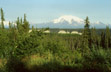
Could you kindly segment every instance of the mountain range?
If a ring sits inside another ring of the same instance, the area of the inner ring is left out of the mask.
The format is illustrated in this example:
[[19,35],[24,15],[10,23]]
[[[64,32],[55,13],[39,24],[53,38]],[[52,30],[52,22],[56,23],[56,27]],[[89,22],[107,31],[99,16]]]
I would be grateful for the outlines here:
[[[54,28],[84,28],[85,23],[84,25],[84,19],[82,19],[78,17],[70,15],[65,15],[63,16],[62,16],[49,22],[43,23],[41,23],[37,24],[37,27],[40,28],[47,28],[45,27]],[[97,22],[91,23],[90,22],[90,27],[101,28],[106,28],[106,26],[109,26],[111,29],[111,24],[106,24],[102,22],[98,21]]]
[[[35,26],[36,27],[37,26],[39,28],[65,28],[69,29],[76,28],[74,29],[79,28],[84,28],[85,23],[84,25],[84,19],[74,16],[70,15],[65,15],[63,16],[62,16],[49,22],[43,23],[34,24],[30,24],[30,27]],[[102,22],[98,21],[93,23],[91,21],[90,26],[90,27],[101,28],[106,28],[106,26],[110,26],[108,27],[111,28],[111,24],[106,24]],[[9,22],[8,21],[4,21],[5,27],[8,27]],[[14,22],[13,24],[15,24]],[[0,20],[0,22],[1,22],[1,21]]]

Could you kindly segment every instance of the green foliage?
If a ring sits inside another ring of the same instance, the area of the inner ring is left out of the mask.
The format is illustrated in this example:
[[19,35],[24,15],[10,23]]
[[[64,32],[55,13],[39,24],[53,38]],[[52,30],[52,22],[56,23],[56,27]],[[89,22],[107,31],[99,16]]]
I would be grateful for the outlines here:
[[4,21],[5,21],[3,9],[1,7],[0,11],[1,15],[1,26],[0,24],[1,27],[0,28],[4,29]]
[[91,36],[90,25],[88,24],[90,24],[88,16],[87,18],[86,16],[84,29],[83,33],[82,38],[83,36],[82,42],[83,42],[82,46],[83,48],[82,52],[83,52],[85,51],[83,50],[88,51],[91,45]]
[[[86,65],[84,61],[84,65],[90,68],[91,69],[100,71],[100,70],[104,72],[108,71],[110,69],[108,69],[110,66],[109,60],[111,59],[109,57],[111,54],[109,54],[109,51],[111,50],[105,50],[101,48],[98,49],[94,48],[93,49],[90,53],[85,55],[85,60],[87,63]],[[103,69],[102,70],[102,68],[103,68]]]
[[57,53],[67,51],[67,50],[66,46],[67,48],[65,41],[56,36],[45,35],[45,37],[42,41],[42,45],[43,47],[46,51],[49,50],[54,53]]
[[109,48],[110,46],[110,33],[108,25],[106,28],[106,32],[105,41],[105,48]]
[[8,54],[9,49],[7,49],[11,47],[10,46],[9,39],[7,35],[8,35],[8,32],[6,30],[2,30],[2,32],[0,29],[0,57],[3,58],[7,56]]
[[19,57],[19,54],[21,56],[25,56],[33,54],[39,52],[39,49],[38,49],[40,45],[41,42],[40,41],[42,37],[42,33],[35,31],[33,31],[30,35],[25,37],[23,40],[19,40],[17,43],[16,53]]
[[94,28],[90,29],[90,23],[88,17],[86,17],[85,22],[84,30],[82,35],[60,34],[48,33],[50,34],[44,33],[45,30],[49,30],[49,28],[43,29],[39,29],[32,27],[32,32],[31,29],[29,27],[30,26],[28,20],[27,22],[26,14],[24,14],[24,19],[18,17],[16,23],[18,25],[16,25],[11,22],[9,22],[9,28],[6,29],[4,26],[3,21],[5,20],[3,11],[1,8],[1,19],[0,38],[0,62],[4,62],[0,64],[3,64],[1,68],[0,66],[0,71],[7,72],[38,72],[36,71],[42,72],[46,71],[47,72],[79,72],[84,71],[82,72],[91,71],[96,72],[101,71],[108,72],[110,67],[111,67],[111,54],[110,50],[111,46],[111,39],[109,27],[106,27],[106,30],[99,35],[96,30],[98,30]]
[[90,25],[89,18],[87,16],[85,20],[84,33],[83,31],[84,38],[85,38],[89,39],[90,33],[90,27],[89,23]]
[[24,32],[28,33],[29,31],[29,23],[26,18],[26,14],[24,14],[24,18],[23,25]]

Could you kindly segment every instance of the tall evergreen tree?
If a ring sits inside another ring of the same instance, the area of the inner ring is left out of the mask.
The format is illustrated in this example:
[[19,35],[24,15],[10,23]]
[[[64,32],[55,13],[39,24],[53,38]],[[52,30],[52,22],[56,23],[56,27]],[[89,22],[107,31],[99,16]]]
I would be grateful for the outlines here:
[[34,26],[32,26],[32,31],[34,31]]
[[9,22],[9,29],[13,28],[12,27],[12,25],[10,21]]
[[26,14],[24,14],[24,18],[23,25],[24,31],[27,32],[29,31],[29,23],[26,18]]
[[110,45],[110,31],[108,26],[106,27],[106,31],[105,42],[105,46],[107,49]]
[[22,25],[23,24],[22,17],[20,20],[20,25]]
[[85,20],[85,24],[83,34],[83,40],[87,40],[83,42],[88,42],[84,44],[88,44],[88,47],[91,46],[91,37],[90,26],[90,22],[88,16],[87,16]]
[[105,47],[105,33],[103,31],[101,34],[101,45],[104,49]]
[[[89,49],[91,45],[91,41],[89,40],[91,40],[90,35],[90,25],[89,18],[87,16],[84,23],[85,23],[85,24],[82,37],[83,37],[82,42],[82,52],[84,53],[85,52],[89,52]],[[84,54],[83,53],[83,55],[84,55]]]
[[23,32],[23,26],[22,17],[20,20],[18,16],[16,23],[17,25],[17,29],[20,35],[21,34],[22,36]]
[[20,22],[19,18],[18,16],[16,23],[17,24],[17,28],[19,31]]
[[25,13],[24,16],[24,23],[27,22],[26,15]]
[[4,21],[5,21],[3,9],[1,7],[1,28],[4,29]]
[[87,16],[85,20],[84,32],[83,35],[87,38],[89,38],[90,34],[90,24],[88,16]]
[[95,46],[97,41],[97,37],[96,30],[95,28],[91,28],[91,46]]

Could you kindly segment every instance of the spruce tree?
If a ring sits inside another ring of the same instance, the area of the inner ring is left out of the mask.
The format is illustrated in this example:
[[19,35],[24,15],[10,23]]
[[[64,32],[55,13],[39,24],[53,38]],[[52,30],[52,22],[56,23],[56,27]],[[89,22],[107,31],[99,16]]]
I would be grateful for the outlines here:
[[3,9],[1,7],[1,28],[4,29],[4,21],[5,21]]
[[96,46],[97,38],[96,29],[95,28],[91,28],[91,46]]
[[85,38],[89,39],[90,33],[90,24],[88,16],[87,16],[85,20],[84,33],[83,34]]
[[18,16],[16,23],[17,25],[17,29],[20,35],[22,35],[24,31],[23,29],[23,25],[22,18],[20,20]]
[[29,23],[26,18],[26,14],[24,14],[24,19],[23,24],[24,32],[27,32],[25,33],[29,32]]
[[18,16],[16,23],[17,24],[17,28],[19,31],[20,22],[19,18]]
[[34,26],[32,26],[32,31],[34,31]]
[[12,25],[10,21],[9,22],[9,31],[12,27]]
[[[91,45],[91,41],[89,40],[91,40],[90,35],[90,24],[88,16],[87,18],[86,16],[84,29],[83,33],[82,38],[83,36],[82,43],[83,41],[82,46],[82,52],[84,53],[85,52],[89,52],[89,49]],[[84,55],[84,54],[83,53],[83,55]]]
[[84,28],[83,35],[84,40],[88,40],[85,42],[88,42],[88,47],[91,46],[91,35],[90,28],[90,24],[88,16],[87,16],[85,20],[85,24]]
[[106,31],[105,42],[105,46],[107,49],[110,45],[110,31],[108,26],[106,27]]
[[23,24],[22,17],[20,20],[20,25],[22,25]]
[[101,44],[102,48],[105,48],[105,33],[103,31],[101,34]]

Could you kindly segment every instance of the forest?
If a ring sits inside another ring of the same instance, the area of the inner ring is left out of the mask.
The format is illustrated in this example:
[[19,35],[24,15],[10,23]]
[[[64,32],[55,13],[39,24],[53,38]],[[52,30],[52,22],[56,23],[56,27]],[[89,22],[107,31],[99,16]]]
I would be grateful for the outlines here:
[[[24,18],[17,17],[16,22],[17,23],[9,22],[9,27],[7,28],[5,28],[4,21],[5,21],[5,17],[3,9],[1,7],[0,12],[1,19],[0,26],[0,72],[110,72],[111,70],[111,40],[110,29],[107,25],[106,28],[102,32],[98,33],[96,28],[90,28],[90,22],[88,16],[84,21],[84,29],[82,29],[82,35],[80,35],[72,34],[74,35],[68,34],[46,33],[43,32],[49,28],[44,28],[40,30],[37,28],[36,28],[33,26],[30,28],[30,24],[28,20],[27,19],[26,14],[24,14]],[[29,32],[30,29],[33,31]]]

